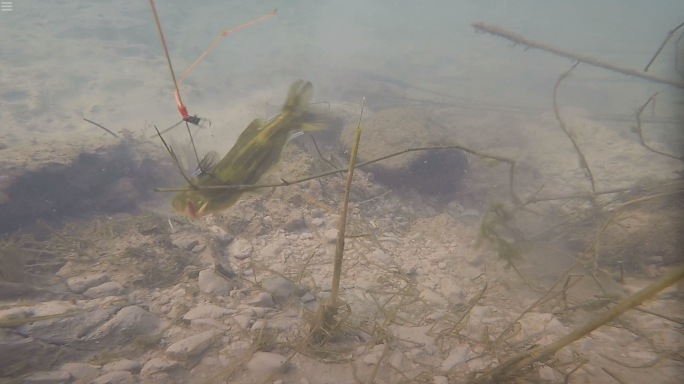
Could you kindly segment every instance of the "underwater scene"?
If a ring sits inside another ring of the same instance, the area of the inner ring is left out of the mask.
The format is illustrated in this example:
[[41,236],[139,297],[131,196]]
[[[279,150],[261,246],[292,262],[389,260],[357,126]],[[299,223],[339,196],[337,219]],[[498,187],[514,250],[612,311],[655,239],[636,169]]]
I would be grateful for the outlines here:
[[421,383],[680,383],[684,369],[684,1],[475,1],[345,1],[13,0],[0,4],[0,383],[247,383],[286,384]]

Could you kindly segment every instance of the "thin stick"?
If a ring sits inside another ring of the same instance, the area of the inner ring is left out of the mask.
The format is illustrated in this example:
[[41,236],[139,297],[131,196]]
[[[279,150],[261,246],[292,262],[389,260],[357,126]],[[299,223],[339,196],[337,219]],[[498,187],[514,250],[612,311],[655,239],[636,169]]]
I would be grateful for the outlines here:
[[117,138],[119,137],[117,134],[107,128],[102,125],[95,122],[86,118],[84,118],[82,119],[104,130],[113,136]]
[[157,30],[159,34],[167,61],[173,82],[175,91],[175,95],[177,103],[179,107],[183,105],[179,91],[179,87],[172,64],[168,50],[166,41],[162,30],[160,21],[155,7],[154,0],[148,0],[154,17]]
[[684,161],[684,157],[680,157],[664,152],[658,150],[648,145],[645,141],[643,136],[641,116],[644,110],[645,110],[649,103],[655,104],[655,97],[659,94],[656,92],[641,106],[637,112],[636,117],[637,125],[635,129],[639,137],[640,144],[644,147],[651,151],[661,155],[665,156],[682,161]]
[[192,188],[187,188],[184,190],[197,190],[198,187],[195,186],[190,179],[186,176],[184,171],[175,153],[171,147],[167,143],[156,126],[156,124],[154,127],[165,148],[171,157],[174,163],[177,167],[181,174],[181,175],[190,186]]
[[679,24],[677,27],[670,31],[668,33],[666,37],[661,44],[654,55],[648,63],[644,69],[644,72],[647,72],[649,68],[663,49],[667,43],[674,35],[678,29],[684,26],[684,23]]
[[573,331],[555,342],[526,351],[511,358],[503,362],[497,367],[486,373],[474,382],[478,383],[498,383],[503,375],[509,375],[537,361],[542,361],[562,348],[575,341],[587,335],[601,326],[613,320],[628,310],[639,305],[645,301],[684,277],[684,264],[674,269],[642,290],[622,300],[607,312]]
[[365,96],[362,100],[361,111],[357,128],[355,133],[354,142],[348,166],[348,173],[345,188],[343,204],[340,214],[334,264],[333,277],[330,300],[330,308],[337,308],[337,301],[339,293],[339,287],[343,257],[345,238],[347,213],[352,180],[361,133],[361,122],[365,101]]
[[591,184],[591,189],[592,193],[591,200],[595,205],[595,197],[596,191],[594,178],[585,157],[575,139],[568,130],[564,121],[561,117],[557,101],[557,97],[558,89],[561,83],[580,62],[576,62],[569,70],[561,74],[554,87],[553,94],[553,106],[555,115],[559,123],[560,127],[569,139],[571,142],[578,156],[580,167],[584,168],[586,171]]
[[668,85],[679,88],[684,88],[684,81],[666,79],[656,76],[634,69],[620,67],[612,64],[606,63],[596,59],[555,48],[540,42],[530,40],[520,35],[510,32],[498,27],[489,25],[479,22],[471,24],[475,29],[505,38],[512,41],[526,46],[532,48],[536,48],[564,57],[587,64],[627,75],[637,77],[651,81]]

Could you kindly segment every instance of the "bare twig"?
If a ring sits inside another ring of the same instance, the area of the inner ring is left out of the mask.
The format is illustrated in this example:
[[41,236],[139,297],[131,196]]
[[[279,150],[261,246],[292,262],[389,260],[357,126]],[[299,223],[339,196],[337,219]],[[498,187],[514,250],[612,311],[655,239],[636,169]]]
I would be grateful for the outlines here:
[[601,68],[631,76],[637,77],[651,81],[669,85],[678,88],[684,88],[684,81],[666,79],[656,76],[634,69],[620,67],[615,65],[603,62],[594,58],[576,54],[553,47],[540,42],[534,41],[517,34],[510,32],[498,27],[489,25],[478,22],[471,25],[478,30],[502,37],[512,41],[516,43],[524,45],[531,48],[536,48],[564,57]]
[[560,127],[572,143],[573,146],[578,156],[580,167],[584,168],[590,181],[592,194],[590,197],[595,206],[596,189],[593,175],[584,155],[572,134],[569,132],[564,121],[561,117],[557,101],[557,92],[561,83],[580,62],[576,62],[569,70],[561,74],[554,87],[553,94],[553,106],[555,115],[560,125]]
[[642,303],[676,282],[684,277],[684,264],[672,270],[668,273],[645,288],[630,296],[622,300],[616,305],[604,314],[580,327],[558,340],[552,343],[534,348],[531,350],[523,352],[501,363],[499,366],[488,371],[475,381],[477,383],[494,383],[501,382],[500,378],[511,374],[538,361],[544,360],[559,350],[571,343],[587,335],[599,327],[613,320],[628,310]]
[[83,120],[92,124],[102,129],[113,136],[117,138],[119,137],[117,134],[100,124],[86,118],[83,118]]
[[684,26],[684,23],[681,23],[680,25],[668,32],[667,36],[666,37],[661,44],[654,55],[644,69],[644,72],[647,72],[649,68],[663,49],[667,43],[674,35],[678,29]]
[[640,144],[649,150],[655,153],[675,159],[682,161],[684,161],[684,157],[681,157],[657,150],[658,149],[653,148],[646,143],[643,136],[641,116],[644,110],[645,110],[649,103],[655,103],[655,97],[659,94],[656,92],[641,106],[637,112],[636,117],[637,124],[635,128],[636,132],[638,135]]

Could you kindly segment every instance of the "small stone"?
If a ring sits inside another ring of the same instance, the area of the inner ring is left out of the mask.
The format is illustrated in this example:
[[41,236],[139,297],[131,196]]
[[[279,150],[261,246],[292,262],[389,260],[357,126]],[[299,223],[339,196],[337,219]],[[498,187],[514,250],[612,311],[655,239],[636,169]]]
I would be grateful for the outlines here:
[[235,286],[232,282],[219,275],[212,269],[207,269],[200,271],[198,278],[198,284],[200,291],[211,295],[222,296],[228,296]]
[[38,384],[57,384],[66,383],[71,380],[71,376],[68,372],[62,371],[52,371],[50,372],[40,372],[33,374],[28,377],[24,379],[23,383]]
[[448,378],[444,376],[434,376],[433,379],[433,383],[436,384],[448,384]]
[[103,365],[102,370],[103,372],[126,371],[128,371],[136,373],[140,371],[142,364],[136,361],[127,359],[124,359],[116,361]]
[[205,246],[204,239],[196,234],[185,232],[179,232],[171,235],[171,242],[177,247],[183,250],[188,251],[193,251],[198,252],[202,250]]
[[371,254],[371,258],[376,261],[380,262],[387,265],[391,263],[392,259],[392,257],[386,254],[383,250],[379,249],[375,249]]
[[278,254],[282,251],[282,245],[278,243],[273,243],[268,245],[261,250],[259,254],[262,258],[269,260],[273,260],[277,258]]
[[183,339],[172,344],[165,350],[167,354],[175,358],[183,359],[200,354],[205,351],[220,334],[220,332],[211,330],[213,331],[208,331]]
[[232,256],[238,259],[244,259],[250,257],[252,254],[253,248],[252,244],[248,241],[241,238],[239,238],[234,240],[230,247],[229,251]]
[[311,224],[314,226],[319,227],[323,225],[324,225],[325,221],[323,218],[318,217],[311,220]]
[[262,288],[273,295],[277,299],[287,299],[295,292],[296,288],[295,284],[290,280],[280,276],[275,276],[262,281]]
[[438,263],[438,267],[443,270],[446,269],[447,265],[447,263],[443,261],[442,261]]
[[312,208],[310,212],[311,217],[315,218],[319,218],[323,217],[324,211],[318,208]]
[[338,235],[338,231],[336,228],[332,228],[325,231],[324,236],[327,242],[330,243],[335,243],[337,239]]
[[62,371],[68,372],[73,378],[78,379],[95,376],[99,374],[99,366],[83,363],[64,363],[60,369]]
[[119,283],[110,281],[94,287],[88,289],[82,294],[85,296],[92,299],[105,297],[112,296],[118,296],[122,295],[126,293],[126,289]]
[[449,372],[450,371],[459,364],[464,363],[469,357],[469,350],[467,346],[457,346],[452,349],[449,353],[448,357],[441,363],[440,369],[445,372]]
[[161,358],[152,358],[144,364],[141,370],[140,374],[144,376],[150,375],[155,373],[160,372],[171,370],[179,366],[180,365],[176,362]]
[[131,372],[127,371],[113,371],[104,374],[101,376],[91,381],[92,384],[132,384],[137,383]]
[[72,277],[67,280],[67,285],[72,292],[77,293],[81,293],[85,292],[88,288],[94,287],[106,282],[110,279],[108,275],[104,274],[96,274],[92,275]]
[[234,239],[234,237],[228,233],[222,228],[215,225],[214,226],[210,226],[209,229],[214,235],[216,240],[218,241],[219,245],[226,246],[231,243]]
[[297,211],[291,213],[287,218],[283,226],[284,230],[291,232],[299,230],[305,227],[305,221],[303,216],[301,212]]
[[438,294],[428,289],[424,289],[420,294],[420,298],[421,298],[427,301],[441,306],[445,306],[449,304],[447,299],[446,299]]
[[94,331],[89,339],[97,340],[108,336],[123,337],[128,338],[136,336],[141,336],[157,334],[161,325],[161,321],[157,316],[138,306],[131,305],[123,308],[118,311],[115,316]]
[[205,303],[193,308],[186,313],[183,317],[184,320],[209,319],[217,319],[234,314],[235,310],[218,306],[213,304]]
[[278,371],[285,362],[286,358],[282,356],[275,353],[265,352],[256,352],[251,359],[247,364],[247,368],[251,371],[257,373],[266,374],[270,374]]
[[549,366],[545,365],[544,365],[540,367],[539,366],[538,372],[540,379],[541,379],[545,382],[557,382],[559,378],[557,376],[554,370],[554,369]]
[[307,303],[312,302],[316,300],[316,296],[310,292],[306,292],[301,298],[301,300],[303,303]]
[[274,306],[274,301],[273,297],[270,293],[266,292],[261,292],[253,298],[247,301],[247,304],[254,307],[273,308]]

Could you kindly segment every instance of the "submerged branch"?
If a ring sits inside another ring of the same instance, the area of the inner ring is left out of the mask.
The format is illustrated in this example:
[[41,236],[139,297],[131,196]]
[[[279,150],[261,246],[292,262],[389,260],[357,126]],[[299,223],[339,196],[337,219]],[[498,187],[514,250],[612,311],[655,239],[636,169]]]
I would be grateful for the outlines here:
[[471,24],[475,29],[508,39],[516,43],[524,45],[531,48],[536,48],[564,57],[587,64],[627,75],[637,77],[651,81],[672,86],[678,88],[684,88],[684,81],[667,79],[634,69],[621,67],[589,57],[562,50],[537,41],[530,40],[522,36],[505,30],[496,26],[489,25],[479,22]]

